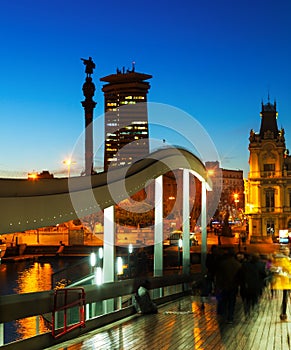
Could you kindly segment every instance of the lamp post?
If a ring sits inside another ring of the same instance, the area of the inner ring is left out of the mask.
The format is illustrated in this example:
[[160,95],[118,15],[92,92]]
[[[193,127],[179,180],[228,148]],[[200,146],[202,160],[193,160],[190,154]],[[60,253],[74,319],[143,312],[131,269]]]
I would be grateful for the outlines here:
[[235,208],[236,212],[235,213],[236,218],[237,216],[237,209],[239,201],[239,194],[238,193],[234,193],[233,198],[234,196]]

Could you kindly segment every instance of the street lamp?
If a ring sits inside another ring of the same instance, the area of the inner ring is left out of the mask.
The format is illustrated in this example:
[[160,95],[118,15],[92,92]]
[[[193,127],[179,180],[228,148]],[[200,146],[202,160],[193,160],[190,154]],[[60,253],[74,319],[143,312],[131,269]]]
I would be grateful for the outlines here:
[[239,200],[239,195],[238,193],[234,193],[233,195],[235,204],[235,212],[236,210],[235,214],[235,218],[237,218],[238,214],[237,212]]
[[236,202],[236,206],[237,208],[237,204],[239,201],[239,194],[238,193],[234,193],[233,195],[234,199],[235,204]]
[[69,178],[70,176],[70,170],[72,165],[77,163],[74,161],[73,162],[71,158],[68,159],[64,160],[63,163],[64,164],[66,165],[68,169],[67,174]]

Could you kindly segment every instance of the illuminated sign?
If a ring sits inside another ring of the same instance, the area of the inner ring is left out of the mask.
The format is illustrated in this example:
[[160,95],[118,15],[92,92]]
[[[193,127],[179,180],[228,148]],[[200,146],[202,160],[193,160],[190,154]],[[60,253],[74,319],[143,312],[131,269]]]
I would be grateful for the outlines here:
[[279,230],[279,243],[289,243],[289,233],[288,229],[283,229],[285,230]]

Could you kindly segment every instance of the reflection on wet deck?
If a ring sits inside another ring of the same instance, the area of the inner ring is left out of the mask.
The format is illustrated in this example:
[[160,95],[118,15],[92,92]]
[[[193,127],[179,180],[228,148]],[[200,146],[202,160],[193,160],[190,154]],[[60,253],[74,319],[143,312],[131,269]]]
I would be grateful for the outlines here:
[[159,307],[159,313],[154,315],[136,315],[119,322],[109,325],[87,334],[80,338],[49,348],[51,350],[95,350],[121,350],[143,350],[147,349],[156,350],[168,349],[173,350],[183,349],[248,350],[254,349],[275,350],[291,349],[290,339],[291,331],[291,315],[289,322],[282,322],[279,318],[282,295],[280,291],[272,300],[267,290],[259,305],[248,320],[245,320],[240,299],[237,299],[236,316],[233,324],[227,324],[216,317],[216,302],[214,298],[209,298],[203,313],[200,309],[199,296],[189,296],[168,304]]

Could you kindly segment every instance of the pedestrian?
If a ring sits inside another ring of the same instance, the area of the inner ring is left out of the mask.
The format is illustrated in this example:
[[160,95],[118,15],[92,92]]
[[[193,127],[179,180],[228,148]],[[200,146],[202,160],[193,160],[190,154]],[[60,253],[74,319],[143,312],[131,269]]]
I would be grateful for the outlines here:
[[207,269],[207,273],[208,279],[212,280],[211,281],[212,287],[212,291],[216,290],[215,289],[215,279],[216,271],[219,261],[221,257],[222,256],[220,246],[219,248],[216,244],[212,245],[210,251],[207,255],[205,264]]
[[267,287],[270,291],[271,298],[275,297],[274,296],[273,281],[274,283],[274,274],[272,270],[273,263],[274,259],[272,254],[270,254],[267,256],[266,267],[266,285]]
[[248,318],[251,312],[258,302],[260,291],[261,284],[260,281],[260,276],[259,267],[256,262],[254,255],[250,255],[250,256],[246,258],[242,261],[242,265],[239,273],[240,293],[243,302],[245,317]]
[[150,286],[150,282],[148,280],[144,280],[139,286],[137,290],[137,292],[135,296],[136,304],[136,309],[143,314],[154,314],[158,312],[157,306],[152,300],[149,293]]
[[267,272],[266,261],[263,261],[260,256],[259,253],[254,253],[252,256],[252,261],[256,267],[258,271],[259,274],[258,279],[258,296],[261,297],[265,288],[267,284],[266,278],[267,280]]
[[289,256],[290,252],[289,247],[285,246],[280,248],[280,251],[276,254],[274,256],[273,264],[271,268],[273,275],[272,288],[275,290],[283,290],[283,295],[281,307],[280,319],[283,321],[287,321],[287,316],[286,312],[287,308],[288,300],[291,288],[291,260]]
[[208,297],[211,295],[212,291],[212,279],[211,279],[209,274],[205,273],[207,274],[202,275],[198,280],[194,282],[192,288],[194,293],[196,289],[199,293],[201,302],[200,308],[203,312],[205,308],[205,303]]
[[234,314],[236,301],[236,297],[238,292],[239,282],[239,272],[241,267],[241,263],[235,258],[234,248],[229,248],[225,254],[224,258],[219,262],[217,267],[216,274],[216,280],[217,310],[217,314],[225,317],[227,322],[231,324],[234,320]]

